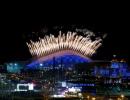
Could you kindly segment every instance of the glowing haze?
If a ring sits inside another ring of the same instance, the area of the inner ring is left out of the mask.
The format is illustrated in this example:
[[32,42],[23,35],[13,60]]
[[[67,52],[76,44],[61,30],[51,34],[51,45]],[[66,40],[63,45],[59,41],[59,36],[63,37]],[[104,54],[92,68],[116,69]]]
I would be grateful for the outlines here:
[[102,44],[102,40],[101,38],[97,38],[94,40],[91,39],[91,36],[95,33],[91,32],[88,33],[84,36],[80,35],[79,36],[77,32],[67,32],[67,34],[62,34],[60,31],[59,34],[56,38],[55,36],[51,34],[47,36],[47,35],[43,38],[39,38],[39,40],[35,42],[34,41],[30,41],[30,43],[27,43],[27,45],[32,56],[39,57],[45,56],[47,55],[66,50],[71,50],[81,54],[87,57],[91,57]]

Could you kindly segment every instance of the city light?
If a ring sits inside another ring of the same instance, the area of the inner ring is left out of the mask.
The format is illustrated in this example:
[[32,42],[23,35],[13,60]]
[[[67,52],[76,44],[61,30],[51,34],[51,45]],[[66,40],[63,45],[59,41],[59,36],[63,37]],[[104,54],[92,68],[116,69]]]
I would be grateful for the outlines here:
[[16,66],[17,66],[17,63],[13,64]]
[[[18,39],[14,40],[11,44],[8,45],[8,42],[2,46],[7,47],[5,48],[2,47],[2,53],[0,63],[0,100],[4,100],[11,99],[13,100],[18,99],[22,100],[26,99],[49,100],[59,99],[64,100],[62,99],[81,100],[129,100],[130,96],[130,82],[129,55],[127,50],[128,44],[125,48],[122,38],[117,39],[119,33],[124,31],[119,30],[118,34],[110,34],[116,32],[119,28],[109,27],[105,27],[100,25],[97,25],[92,23],[89,27],[87,23],[88,29],[94,29],[94,31],[108,32],[108,38],[103,43],[103,41],[107,34],[103,35],[102,33],[98,32],[96,34],[92,32],[85,28],[83,28],[87,26],[85,24],[69,25],[62,25],[64,24],[54,26],[53,24],[49,25],[49,24],[44,25],[44,24],[40,25],[41,28],[43,25],[43,30],[40,30],[40,33],[35,31],[39,30],[38,25],[35,25],[32,27],[37,26],[32,30],[36,32],[30,32],[26,34],[26,32],[22,33],[20,32],[24,42],[27,41],[26,45],[30,54],[27,52],[23,53],[19,52],[18,51],[25,47],[20,47],[16,45],[19,49],[15,48],[14,42],[20,40]],[[13,45],[12,47],[14,51],[12,52],[9,45]],[[17,36],[12,35],[9,39],[13,40],[12,38]],[[10,53],[4,53],[3,50],[7,51],[11,51]],[[110,28],[114,31],[106,30]],[[70,29],[72,31],[66,31]],[[101,46],[103,47],[98,50]],[[4,40],[9,40],[5,38]],[[33,39],[29,41],[28,39]],[[120,35],[122,36],[126,34]]]
[[54,35],[50,34],[49,36],[45,36],[44,38],[39,38],[39,41],[33,42],[34,41],[30,41],[30,43],[27,43],[27,45],[29,49],[29,50],[33,57],[34,56],[39,57],[48,55],[53,53],[58,52],[65,50],[71,50],[83,55],[87,57],[89,57],[93,55],[96,51],[102,44],[101,41],[103,40],[100,38],[96,38],[96,39],[92,41],[91,36],[90,38],[90,34],[88,34],[85,36],[78,35],[78,33],[74,32],[69,32],[65,35],[66,34],[61,34],[61,32],[59,32],[59,34],[56,38]]
[[125,95],[121,94],[121,98],[124,98],[124,96]]
[[96,100],[95,96],[94,98],[93,96],[92,100]]
[[[23,91],[34,90],[34,84],[30,83],[26,84],[17,84],[17,89],[16,87],[15,91]],[[22,87],[22,88],[21,89],[21,87]]]
[[40,66],[43,66],[42,62],[41,64],[40,62]]
[[91,96],[87,96],[87,99],[91,98],[89,97]]
[[28,83],[28,87],[29,85],[28,90],[34,90],[34,84],[30,83]]

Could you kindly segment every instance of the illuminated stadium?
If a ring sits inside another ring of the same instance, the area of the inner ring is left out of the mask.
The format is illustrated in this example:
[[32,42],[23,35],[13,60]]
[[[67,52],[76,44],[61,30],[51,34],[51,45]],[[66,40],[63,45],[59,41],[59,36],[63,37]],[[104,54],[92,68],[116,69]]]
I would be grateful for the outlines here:
[[[57,37],[51,34],[49,35],[47,35],[43,38],[39,38],[39,40],[37,41],[32,41],[32,40],[28,43],[27,44],[28,47],[30,52],[33,57],[32,63],[28,64],[28,68],[32,68],[36,69],[48,67],[51,68],[55,67],[54,66],[54,64],[56,68],[60,67],[69,68],[67,67],[72,67],[76,64],[78,63],[91,62],[91,57],[102,44],[102,40],[100,37],[96,37],[94,33],[89,31],[90,32],[85,32],[87,33],[83,36],[76,32],[71,32],[63,33],[60,31],[58,36]],[[94,40],[91,39],[91,37],[94,37]]]

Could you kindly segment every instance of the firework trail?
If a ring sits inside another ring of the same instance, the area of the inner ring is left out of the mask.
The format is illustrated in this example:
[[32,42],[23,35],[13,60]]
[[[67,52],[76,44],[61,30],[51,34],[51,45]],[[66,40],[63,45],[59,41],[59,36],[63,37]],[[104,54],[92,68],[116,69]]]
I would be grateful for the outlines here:
[[77,35],[79,34],[76,32],[67,32],[67,34],[62,34],[60,31],[59,34],[56,38],[53,34],[47,35],[43,38],[39,38],[39,40],[35,42],[31,41],[29,42],[31,43],[27,43],[27,45],[32,56],[40,57],[55,53],[56,52],[60,52],[64,50],[71,50],[81,54],[87,57],[91,57],[102,44],[102,39],[100,38],[96,38],[96,39],[92,41],[91,39],[91,35],[95,34],[92,32],[87,33],[86,36]]

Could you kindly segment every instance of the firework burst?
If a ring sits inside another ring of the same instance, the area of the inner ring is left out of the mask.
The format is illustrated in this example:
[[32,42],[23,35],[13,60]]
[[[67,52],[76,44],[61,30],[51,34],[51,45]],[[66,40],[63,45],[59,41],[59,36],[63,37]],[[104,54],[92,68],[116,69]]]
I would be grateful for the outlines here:
[[65,50],[69,50],[79,53],[77,54],[81,54],[87,57],[89,57],[93,55],[96,51],[102,44],[101,41],[103,40],[100,38],[96,38],[96,39],[92,41],[90,35],[91,34],[87,34],[86,36],[77,35],[79,34],[76,32],[67,32],[67,34],[61,34],[61,32],[59,32],[59,34],[56,38],[54,35],[50,34],[49,36],[45,36],[44,38],[39,38],[39,41],[33,42],[34,41],[30,41],[30,43],[27,43],[27,45],[31,54],[32,54],[32,56],[40,57],[44,56],[58,52],[60,52]]

